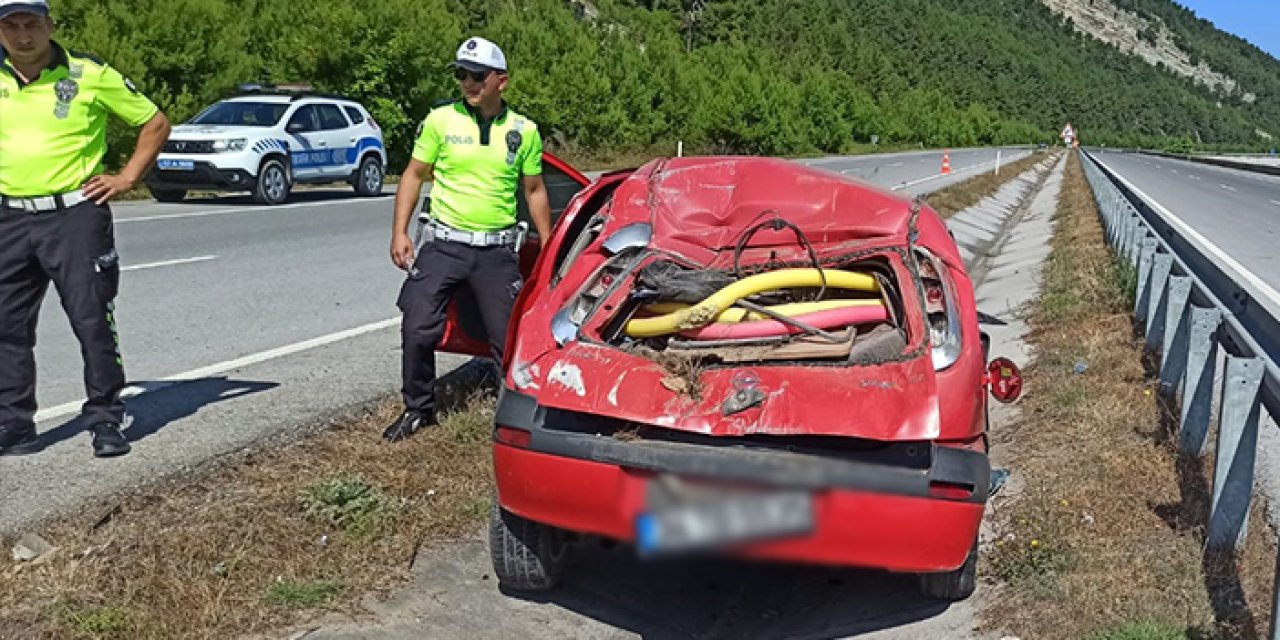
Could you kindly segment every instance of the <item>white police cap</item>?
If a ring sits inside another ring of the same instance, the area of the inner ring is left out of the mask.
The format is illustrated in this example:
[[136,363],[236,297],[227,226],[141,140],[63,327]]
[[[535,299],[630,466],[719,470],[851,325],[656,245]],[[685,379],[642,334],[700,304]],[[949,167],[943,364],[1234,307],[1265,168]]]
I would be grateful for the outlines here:
[[462,43],[457,50],[456,59],[450,66],[456,66],[473,71],[482,71],[493,69],[506,72],[507,68],[506,58],[501,49],[494,43],[482,37],[471,37]]
[[29,13],[44,16],[49,16],[49,7],[46,0],[0,0],[0,19],[19,13]]

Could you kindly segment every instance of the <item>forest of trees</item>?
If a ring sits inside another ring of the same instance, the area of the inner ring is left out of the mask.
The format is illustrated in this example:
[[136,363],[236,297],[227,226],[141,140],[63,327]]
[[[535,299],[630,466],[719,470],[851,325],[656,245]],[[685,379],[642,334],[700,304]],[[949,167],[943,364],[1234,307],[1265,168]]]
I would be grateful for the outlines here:
[[459,42],[472,33],[488,36],[503,46],[513,67],[509,101],[542,124],[553,147],[573,158],[668,152],[682,139],[690,152],[769,154],[836,153],[878,138],[880,144],[942,146],[1052,142],[1061,123],[1072,121],[1087,144],[1159,147],[1181,140],[1224,149],[1267,148],[1257,129],[1280,135],[1280,63],[1239,40],[1217,32],[1168,0],[1122,0],[1122,4],[1166,19],[1184,47],[1258,96],[1254,103],[1212,92],[1072,30],[1065,21],[1034,0],[594,0],[357,0],[351,3],[314,0],[58,0],[56,38],[72,48],[98,54],[122,70],[179,122],[244,82],[305,82],[364,101],[385,130],[395,170],[404,161],[416,123],[436,101],[455,96],[457,87],[445,67]]

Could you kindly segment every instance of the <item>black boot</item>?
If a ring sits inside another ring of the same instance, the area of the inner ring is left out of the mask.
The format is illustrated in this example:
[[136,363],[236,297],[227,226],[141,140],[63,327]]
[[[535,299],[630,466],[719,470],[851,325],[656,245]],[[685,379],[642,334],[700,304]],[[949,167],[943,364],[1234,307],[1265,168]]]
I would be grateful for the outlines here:
[[130,452],[131,447],[122,433],[118,423],[110,422],[100,422],[90,426],[89,430],[92,434],[92,443],[95,457],[111,457],[124,455]]
[[24,455],[38,452],[40,448],[39,440],[34,426],[22,427],[0,426],[0,456],[13,455]]
[[408,438],[423,428],[438,424],[434,411],[422,413],[406,410],[383,431],[383,438],[389,442],[397,442]]

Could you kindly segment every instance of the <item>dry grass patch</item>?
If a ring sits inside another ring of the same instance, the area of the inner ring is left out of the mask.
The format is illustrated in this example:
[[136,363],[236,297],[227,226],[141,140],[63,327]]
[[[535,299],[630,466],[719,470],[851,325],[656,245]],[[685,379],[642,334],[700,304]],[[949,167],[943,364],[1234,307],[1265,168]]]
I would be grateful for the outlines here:
[[995,512],[996,542],[984,561],[983,572],[1004,583],[986,616],[991,625],[1028,638],[1254,638],[1265,627],[1272,554],[1268,532],[1255,514],[1250,543],[1237,571],[1236,559],[1203,559],[1203,523],[1208,512],[1203,462],[1180,463],[1169,443],[1166,412],[1160,405],[1131,322],[1132,270],[1113,259],[1104,241],[1095,206],[1077,156],[1068,162],[1050,255],[1045,267],[1042,297],[1031,311],[1031,341],[1037,357],[1026,371],[1028,392],[1017,424],[995,433],[994,447],[1004,450],[1011,467],[1025,479],[1025,491]]
[[1001,166],[999,176],[991,169],[975,175],[963,181],[931,193],[925,198],[929,205],[945,219],[974,205],[984,197],[994,194],[1000,187],[1014,179],[1048,157],[1046,154],[1033,152],[1028,156],[1011,163]]
[[[309,439],[247,456],[243,460],[119,498],[115,503],[55,522],[39,533],[59,549],[38,563],[15,563],[6,556],[0,562],[0,638],[85,638],[120,639],[223,638],[273,630],[315,615],[319,609],[352,610],[361,594],[389,590],[406,580],[419,545],[474,532],[486,516],[492,479],[488,446],[494,396],[465,383],[453,391],[453,411],[445,413],[442,426],[395,445],[383,444],[379,432],[398,412],[398,399],[389,399],[343,425]],[[94,526],[107,511],[113,513],[105,523]]]

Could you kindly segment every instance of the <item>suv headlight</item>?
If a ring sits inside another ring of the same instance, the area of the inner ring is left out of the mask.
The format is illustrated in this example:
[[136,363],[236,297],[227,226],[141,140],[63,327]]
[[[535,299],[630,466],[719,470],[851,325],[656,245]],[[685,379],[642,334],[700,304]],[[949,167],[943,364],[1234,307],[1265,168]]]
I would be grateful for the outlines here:
[[237,138],[235,139],[224,139],[214,141],[212,148],[214,152],[231,152],[243,150],[248,140],[244,138]]

